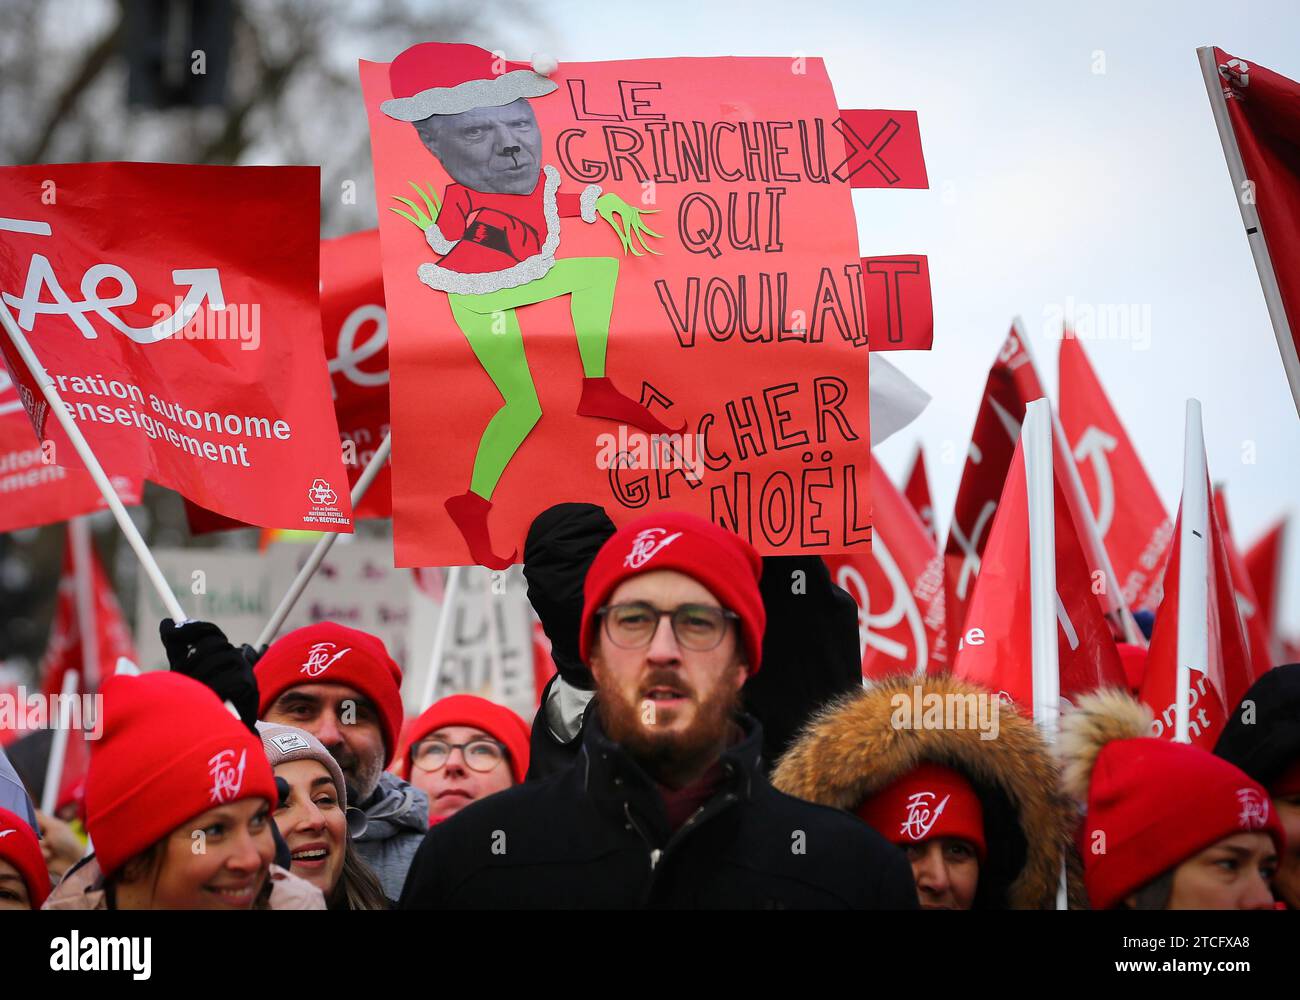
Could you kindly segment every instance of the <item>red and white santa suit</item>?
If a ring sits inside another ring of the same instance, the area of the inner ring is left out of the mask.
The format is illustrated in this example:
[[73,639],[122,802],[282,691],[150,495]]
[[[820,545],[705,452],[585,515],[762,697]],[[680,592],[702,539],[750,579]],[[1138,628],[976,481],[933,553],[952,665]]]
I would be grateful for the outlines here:
[[437,263],[426,263],[419,268],[419,278],[432,288],[455,294],[480,294],[515,287],[546,275],[553,265],[560,238],[560,217],[580,217],[589,224],[597,219],[595,203],[601,192],[599,185],[588,185],[581,194],[558,194],[561,178],[555,166],[544,165],[532,192],[525,195],[483,192],[455,183],[447,186],[437,220],[425,229],[426,241],[441,258]]

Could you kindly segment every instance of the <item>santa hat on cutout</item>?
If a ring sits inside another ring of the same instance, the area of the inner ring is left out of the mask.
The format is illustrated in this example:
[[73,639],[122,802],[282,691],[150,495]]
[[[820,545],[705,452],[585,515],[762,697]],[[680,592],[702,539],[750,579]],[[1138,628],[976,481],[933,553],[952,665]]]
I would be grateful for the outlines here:
[[505,106],[521,98],[541,97],[556,90],[558,84],[546,78],[557,69],[557,61],[548,56],[534,55],[531,66],[506,60],[501,56],[470,44],[429,42],[413,46],[400,53],[390,66],[389,75],[393,98],[382,103],[381,110],[394,119],[409,122],[421,121],[433,115],[451,115],[477,108]]

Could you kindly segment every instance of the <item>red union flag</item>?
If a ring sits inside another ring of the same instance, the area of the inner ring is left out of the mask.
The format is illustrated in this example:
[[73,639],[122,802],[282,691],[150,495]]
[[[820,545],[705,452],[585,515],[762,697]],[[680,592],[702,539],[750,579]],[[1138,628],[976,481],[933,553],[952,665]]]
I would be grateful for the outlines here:
[[[360,72],[371,133],[390,329],[394,542],[400,566],[513,563],[535,514],[562,499],[599,502],[617,524],[661,510],[688,510],[732,530],[766,553],[864,552],[869,545],[869,352],[864,284],[851,189],[857,160],[880,160],[869,134],[853,162],[824,63],[809,57],[796,75],[783,58],[669,59],[563,64],[547,77],[471,45],[428,43],[402,51],[391,64],[361,63]],[[505,130],[509,143],[479,143],[487,129]],[[649,454],[654,435],[669,441]]]
[[[4,368],[0,366],[0,533],[59,522],[102,508],[106,504],[89,474],[84,469],[64,468],[51,461],[50,451],[34,438],[17,392]],[[140,484],[124,476],[112,476],[111,482],[125,505],[140,503]]]
[[[318,288],[318,169],[111,163],[0,168],[0,287],[4,304],[54,382],[67,409],[107,473],[155,481],[224,516],[274,527],[350,531],[351,511],[321,346]],[[58,464],[80,469],[80,461],[6,336],[0,343],[38,436],[52,441]]]
[[925,464],[923,447],[918,444],[911,469],[906,479],[904,493],[908,502],[920,518],[931,540],[937,545],[937,530],[936,521]]
[[[58,587],[56,607],[49,642],[39,668],[43,694],[57,694],[62,688],[64,674],[69,670],[83,671],[82,644],[84,640],[77,611],[77,575],[75,563],[73,534],[70,528],[66,535],[63,570]],[[95,639],[92,649],[100,683],[114,672],[119,658],[124,657],[134,663],[139,661],[130,628],[123,614],[104,570],[92,547],[88,545],[91,566],[86,569],[93,595],[91,603]],[[83,675],[79,682],[79,692],[85,692],[93,681]]]
[[945,547],[945,610],[949,649],[957,649],[972,587],[981,568],[981,559],[1029,402],[1046,395],[1023,337],[1023,332],[1016,322],[1006,338],[989,373],[977,416]]
[[1284,654],[1278,621],[1279,593],[1287,522],[1285,518],[1275,525],[1245,553],[1244,562],[1255,592],[1260,612],[1273,654],[1272,663],[1293,662]]
[[[953,674],[1003,694],[1031,715],[1034,704],[1031,593],[1031,542],[1028,493],[1023,442],[1017,442],[967,612],[960,648],[956,649]],[[1102,687],[1125,687],[1125,676],[1116,645],[1091,586],[1091,575],[1061,484],[1065,457],[1054,444],[1053,518],[1055,542],[1056,607],[1059,683],[1059,696],[1067,701]]]
[[1198,50],[1216,121],[1236,192],[1295,404],[1300,412],[1300,84],[1254,63],[1214,48]]
[[1250,674],[1252,681],[1279,662],[1273,658],[1263,614],[1245,563],[1233,539],[1223,488],[1214,490],[1213,502],[1231,584],[1249,652]]
[[[320,303],[325,353],[350,489],[354,486],[389,430],[387,328],[378,230],[368,230],[320,243]],[[391,468],[386,462],[353,513],[357,518],[382,518],[391,517]],[[249,526],[186,502],[187,521],[192,534]]]
[[835,582],[853,596],[859,607],[859,629],[863,676],[874,679],[892,675],[936,673],[946,669],[948,656],[944,619],[942,563],[923,524],[872,456],[871,485],[873,504],[873,539],[870,555],[829,555],[824,558]]
[[[1190,742],[1211,750],[1226,721],[1227,713],[1235,708],[1250,679],[1249,657],[1225,560],[1221,562],[1213,553],[1223,548],[1212,509],[1210,515],[1211,536],[1206,583],[1208,594],[1208,660],[1202,669],[1191,669],[1189,729]],[[1165,570],[1163,592],[1148,653],[1140,697],[1152,710],[1155,716],[1153,736],[1174,740],[1177,697],[1178,645],[1181,504],[1180,510]]]
[[[66,535],[64,566],[58,588],[55,614],[46,651],[40,665],[42,694],[48,698],[61,692],[65,674],[71,669],[80,673],[76,694],[89,693],[96,680],[85,676],[84,641],[77,606],[78,577],[74,526],[70,525]],[[85,533],[89,565],[81,568],[91,592],[89,603],[94,637],[90,652],[99,684],[114,673],[119,659],[124,657],[133,663],[139,662],[129,626],[122,613],[106,574],[90,542],[88,528]],[[69,735],[59,789],[56,795],[56,809],[81,799],[89,760],[88,732],[74,729]]]
[[1059,359],[1060,393],[1060,420],[1089,503],[1127,604],[1134,609],[1154,609],[1160,598],[1160,571],[1173,528],[1141,461],[1092,368],[1079,340],[1067,332],[1061,343]]
[[[321,312],[326,354],[340,436],[344,444],[349,486],[353,486],[389,431],[388,370],[388,324],[385,306],[379,232],[373,229],[320,243],[321,288]],[[356,517],[381,518],[391,517],[391,466],[384,464],[355,511]]]

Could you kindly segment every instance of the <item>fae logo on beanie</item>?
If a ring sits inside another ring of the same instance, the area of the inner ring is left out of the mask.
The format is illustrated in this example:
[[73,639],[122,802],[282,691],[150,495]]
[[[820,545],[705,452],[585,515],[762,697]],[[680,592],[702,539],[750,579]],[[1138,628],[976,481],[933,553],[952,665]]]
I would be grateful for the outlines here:
[[1254,788],[1245,787],[1237,790],[1236,795],[1241,807],[1239,818],[1242,828],[1246,830],[1257,830],[1264,829],[1268,824],[1271,803],[1269,799]]
[[937,793],[930,791],[921,791],[911,795],[908,800],[906,817],[900,828],[900,834],[916,842],[920,842],[926,840],[948,803],[951,795],[946,795],[932,811],[931,807],[937,797]]
[[631,549],[623,561],[626,568],[637,569],[643,566],[660,551],[681,536],[681,531],[667,536],[667,529],[659,528],[647,528],[637,533],[633,540]]
[[351,647],[343,648],[330,657],[329,652],[337,648],[336,644],[331,642],[319,642],[310,648],[307,658],[302,665],[301,672],[312,678],[318,677],[322,674],[345,654],[351,651]]
[[237,764],[231,762],[236,752],[232,749],[224,749],[208,759],[209,771],[212,778],[211,802],[219,804],[235,800],[238,796],[243,783],[246,761],[246,750],[241,750]]

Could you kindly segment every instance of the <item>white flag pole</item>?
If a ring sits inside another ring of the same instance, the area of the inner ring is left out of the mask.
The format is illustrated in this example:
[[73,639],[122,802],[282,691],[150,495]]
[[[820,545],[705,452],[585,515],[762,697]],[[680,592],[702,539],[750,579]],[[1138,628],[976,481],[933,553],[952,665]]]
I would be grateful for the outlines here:
[[441,610],[435,632],[428,670],[424,682],[420,705],[422,711],[430,707],[439,696],[440,680],[439,675],[451,618],[459,592],[463,567],[453,566],[448,569],[445,583]]
[[1233,185],[1234,191],[1280,353],[1286,377],[1299,415],[1300,411],[1300,361],[1265,237],[1262,230],[1253,194],[1253,186],[1249,180],[1229,115],[1213,47],[1204,45],[1196,50],[1218,134]]
[[50,410],[67,436],[105,500],[118,525],[171,618],[178,624],[186,620],[184,612],[148,548],[79,428],[66,409],[53,380],[47,373],[11,314],[7,304],[0,302],[0,321],[22,360],[44,396]]
[[[326,532],[318,539],[307,559],[256,640],[254,648],[259,650],[273,640],[323,560],[338,538],[338,532]],[[386,435],[366,466],[350,494],[355,519],[355,511],[384,465],[388,462],[391,450],[391,435]]]
[[[1033,701],[1034,720],[1046,742],[1054,746],[1058,735],[1060,694],[1055,540],[1054,415],[1049,400],[1041,399],[1029,403],[1021,437],[1025,466],[1030,547],[1030,571]],[[1068,885],[1066,863],[1062,856],[1056,900],[1057,910],[1068,910]]]
[[96,605],[95,598],[93,552],[88,517],[74,517],[69,523],[69,536],[72,548],[74,575],[76,617],[80,636],[82,674],[87,691],[97,690],[99,685],[99,659]]
[[[1069,492],[1071,501],[1082,522],[1075,526],[1080,529],[1080,540],[1084,547],[1089,566],[1103,573],[1108,614],[1117,618],[1126,642],[1146,648],[1147,643],[1127,604],[1088,500],[1070,447],[1059,420],[1059,416],[1053,407],[1052,414],[1053,435],[1062,456],[1066,456],[1064,486]],[[1013,326],[1042,383],[1042,378],[1020,318],[1013,319]]]
[[1044,399],[1029,403],[1021,436],[1025,469],[1030,549],[1030,571],[1033,701],[1034,720],[1047,742],[1055,744],[1059,711],[1059,668],[1054,497],[1053,442],[1050,402]]
[[1179,545],[1177,648],[1177,688],[1175,741],[1190,743],[1189,725],[1191,704],[1191,671],[1208,672],[1209,595],[1208,591],[1209,541],[1209,512],[1208,479],[1200,402],[1190,398],[1186,404],[1184,468]]
[[59,700],[59,711],[48,760],[42,792],[41,811],[47,815],[54,815],[59,789],[61,784],[71,721],[71,700],[76,696],[79,680],[78,671],[69,669],[64,674]]

